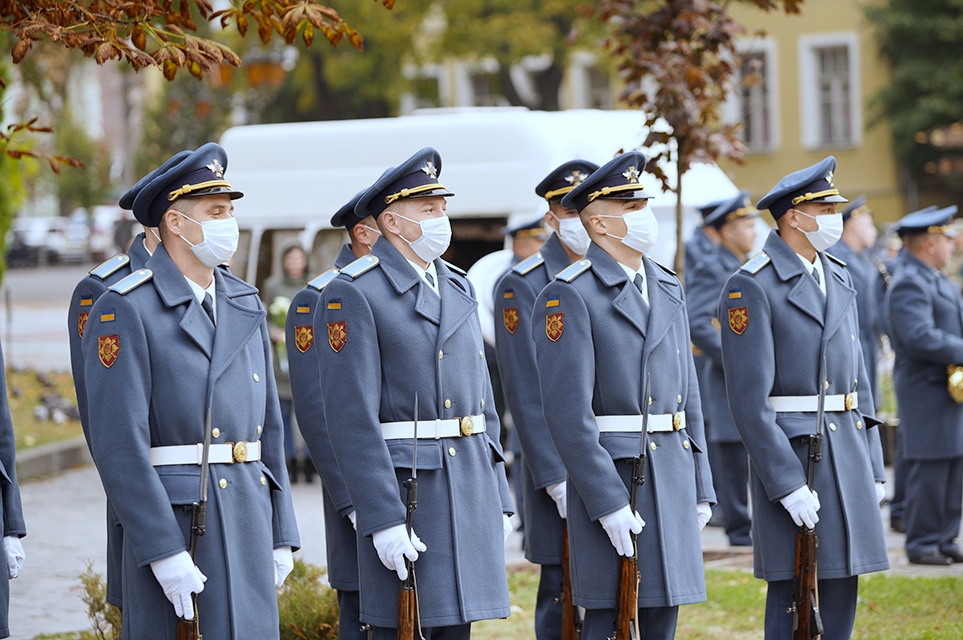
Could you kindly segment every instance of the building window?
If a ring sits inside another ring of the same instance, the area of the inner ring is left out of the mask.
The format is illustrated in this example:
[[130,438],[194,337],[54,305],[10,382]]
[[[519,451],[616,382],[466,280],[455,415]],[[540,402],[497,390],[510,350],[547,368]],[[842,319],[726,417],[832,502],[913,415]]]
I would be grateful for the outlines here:
[[427,75],[420,75],[410,79],[411,92],[414,97],[416,108],[432,108],[441,106],[440,95],[439,80],[437,76]]
[[596,66],[592,66],[587,69],[588,81],[588,107],[598,109],[613,109],[611,89],[608,76],[604,73]]
[[801,121],[801,135],[805,147],[811,149],[858,146],[862,141],[862,108],[859,72],[859,38],[853,31],[845,33],[802,36],[799,41],[800,72],[799,77],[802,114]]
[[825,145],[847,145],[851,140],[851,117],[850,113],[851,103],[848,52],[847,46],[833,46],[814,49],[818,62],[818,82],[820,101],[820,142]]
[[473,95],[473,102],[474,106],[499,106],[502,101],[499,82],[496,74],[483,71],[478,71],[470,74],[470,79]]
[[751,151],[768,150],[772,143],[772,131],[770,103],[770,88],[767,79],[768,69],[766,52],[744,53],[741,57],[739,86],[740,112],[743,124],[742,134],[743,140]]

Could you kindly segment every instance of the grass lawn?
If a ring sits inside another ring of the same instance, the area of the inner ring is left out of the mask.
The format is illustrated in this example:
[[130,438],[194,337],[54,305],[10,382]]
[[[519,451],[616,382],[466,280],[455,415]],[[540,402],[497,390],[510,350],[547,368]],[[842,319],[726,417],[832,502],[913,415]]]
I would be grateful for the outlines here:
[[[956,578],[917,578],[898,576],[874,575],[861,579],[859,604],[853,638],[866,640],[953,639],[963,638],[963,580]],[[724,638],[735,640],[762,639],[766,589],[765,583],[745,571],[706,570],[708,602],[681,607],[677,635],[677,640],[696,640]],[[488,621],[473,625],[472,639],[497,640],[528,640],[533,638],[533,621],[537,573],[526,569],[512,572],[508,578],[512,596],[512,617],[506,620]]]
[[71,404],[75,404],[75,394],[72,377],[69,373],[54,373],[45,375],[50,387],[43,384],[38,380],[36,372],[28,370],[18,372],[7,370],[6,377],[10,411],[13,421],[17,450],[21,450],[41,444],[65,439],[83,434],[79,420],[69,420],[59,425],[50,420],[39,422],[33,417],[34,408],[40,404],[44,395],[53,392],[67,399]]

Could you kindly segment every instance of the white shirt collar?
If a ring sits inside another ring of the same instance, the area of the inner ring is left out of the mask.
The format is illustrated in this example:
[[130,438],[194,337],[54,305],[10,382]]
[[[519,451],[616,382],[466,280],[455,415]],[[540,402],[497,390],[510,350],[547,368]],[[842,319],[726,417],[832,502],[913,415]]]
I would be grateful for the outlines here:
[[[421,267],[421,266],[411,260],[407,260],[422,280],[424,280],[435,293],[440,296],[440,291],[438,287],[439,280],[434,262],[429,262],[427,270]],[[426,278],[426,274],[430,274],[433,281],[433,283]]]
[[814,270],[819,273],[819,287],[824,296],[827,294],[826,285],[826,276],[822,262],[819,253],[817,252],[815,261],[811,262],[806,258],[800,254],[796,254],[803,264],[806,271],[811,275]]
[[216,278],[213,278],[210,285],[206,290],[192,280],[184,276],[190,286],[198,302],[203,303],[204,296],[207,292],[211,295],[213,302],[212,306],[215,319],[216,321],[217,313]]
[[641,276],[643,281],[642,292],[641,290],[642,296],[647,305],[649,303],[648,284],[643,262],[642,266],[638,272],[634,270],[622,263],[618,263],[620,267],[624,270],[628,277],[630,283],[634,284],[634,279],[637,274]]

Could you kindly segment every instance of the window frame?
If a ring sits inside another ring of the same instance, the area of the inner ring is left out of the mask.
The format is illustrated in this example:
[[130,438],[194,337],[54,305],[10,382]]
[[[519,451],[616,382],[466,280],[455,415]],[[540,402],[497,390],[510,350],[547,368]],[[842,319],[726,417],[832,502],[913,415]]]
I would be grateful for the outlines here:
[[[801,35],[798,39],[800,126],[800,138],[802,146],[808,150],[837,149],[849,149],[861,147],[863,140],[863,104],[860,68],[860,43],[858,34],[854,31]],[[846,47],[848,57],[850,124],[850,139],[843,142],[824,142],[821,138],[821,110],[819,84],[819,50],[833,47]]]

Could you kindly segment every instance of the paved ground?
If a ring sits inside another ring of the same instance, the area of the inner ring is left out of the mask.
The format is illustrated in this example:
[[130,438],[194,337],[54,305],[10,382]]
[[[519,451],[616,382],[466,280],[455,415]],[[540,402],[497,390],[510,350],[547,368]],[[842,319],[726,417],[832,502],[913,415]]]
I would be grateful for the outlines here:
[[[84,607],[77,590],[78,576],[85,571],[88,560],[100,574],[105,571],[105,499],[98,475],[92,466],[69,471],[49,479],[24,484],[21,489],[29,534],[24,543],[27,559],[22,577],[11,583],[10,624],[13,639],[30,640],[38,634],[77,630],[89,628]],[[319,484],[299,484],[292,487],[303,548],[297,555],[307,561],[323,566],[325,562],[325,544]],[[750,550],[729,548],[722,530],[718,528],[706,528],[702,538],[708,566],[751,570],[752,559]],[[887,538],[893,573],[938,576],[953,575],[963,577],[963,563],[946,568],[932,568],[909,565],[902,550],[903,536],[888,531]],[[520,548],[520,535],[513,534],[506,547],[507,564],[525,563]],[[882,515],[888,523],[888,514],[884,511]]]

